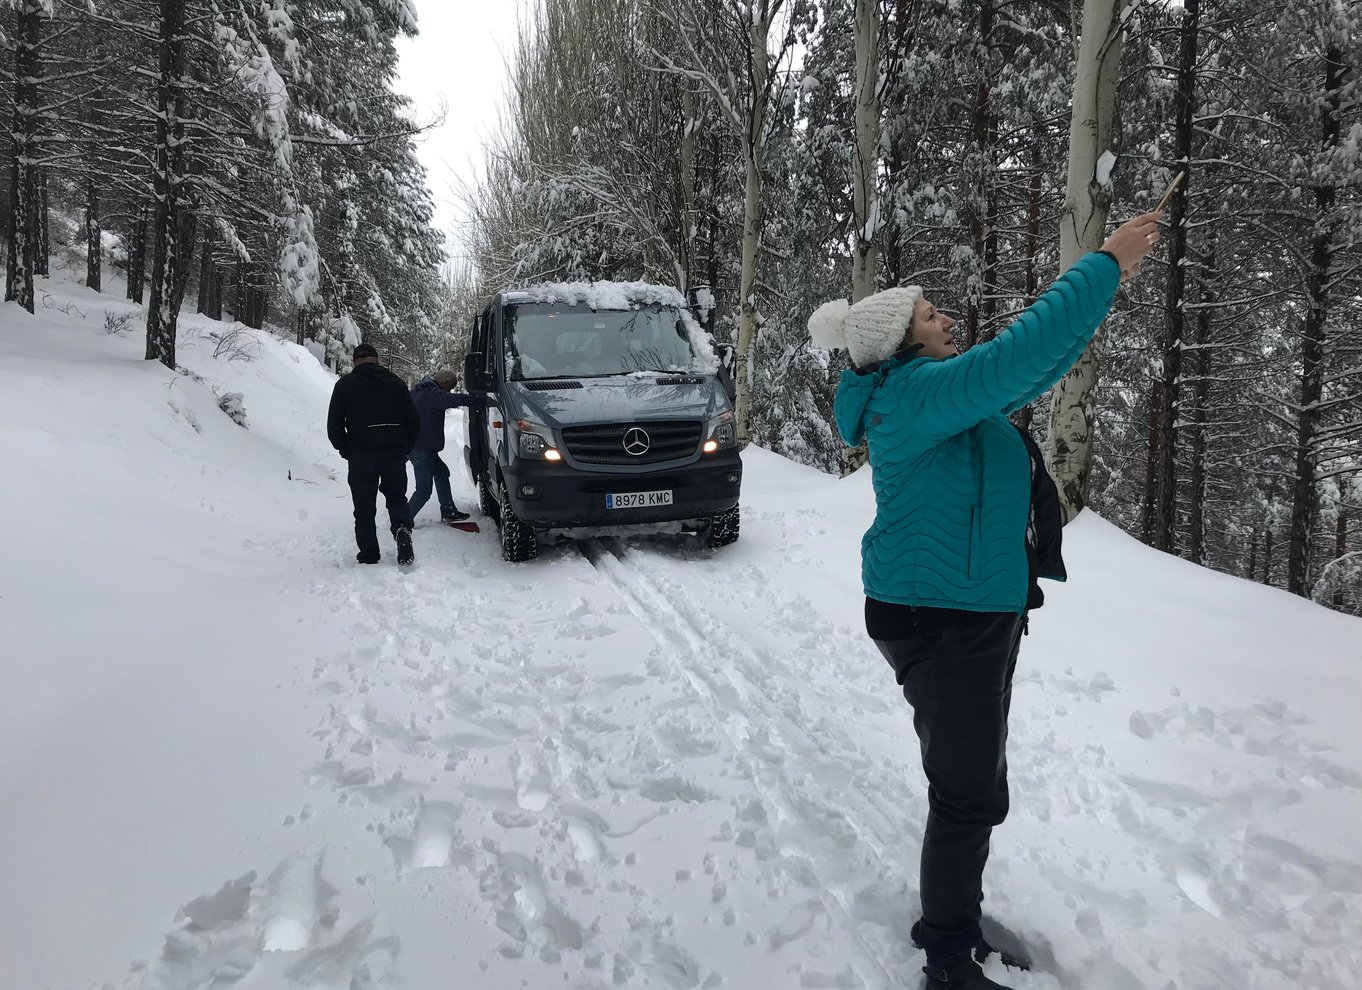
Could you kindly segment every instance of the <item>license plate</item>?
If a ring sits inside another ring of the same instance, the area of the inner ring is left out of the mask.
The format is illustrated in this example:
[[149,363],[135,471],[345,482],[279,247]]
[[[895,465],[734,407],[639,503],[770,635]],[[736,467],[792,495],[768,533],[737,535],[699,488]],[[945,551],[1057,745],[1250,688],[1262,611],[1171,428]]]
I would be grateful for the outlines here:
[[655,491],[614,494],[606,494],[607,509],[626,509],[668,506],[673,504],[673,490],[659,490]]

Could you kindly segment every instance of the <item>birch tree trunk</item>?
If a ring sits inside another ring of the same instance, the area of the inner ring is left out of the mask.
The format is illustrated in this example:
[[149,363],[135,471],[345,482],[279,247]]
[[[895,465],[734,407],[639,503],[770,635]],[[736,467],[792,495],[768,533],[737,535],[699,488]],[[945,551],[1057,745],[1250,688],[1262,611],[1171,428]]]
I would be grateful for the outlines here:
[[145,359],[159,361],[174,370],[175,365],[178,310],[177,297],[180,284],[181,208],[181,187],[183,176],[183,128],[180,122],[182,105],[181,86],[184,73],[183,37],[184,0],[160,0],[159,67],[154,184],[155,206],[154,243],[150,304],[148,309]]
[[[1119,15],[1128,0],[1084,0],[1082,29],[1071,119],[1066,200],[1061,222],[1061,271],[1069,269],[1081,256],[1103,244],[1111,189],[1098,182],[1097,169],[1101,156],[1111,148],[1121,46]],[[1094,397],[1099,375],[1094,343],[1054,389],[1047,446],[1048,465],[1057,484],[1065,521],[1071,519],[1086,503],[1092,456]]]
[[[1028,308],[1038,295],[1038,258],[1040,246],[1040,231],[1042,176],[1042,166],[1040,149],[1044,134],[1038,129],[1030,145],[1031,173],[1028,186],[1027,209],[1025,278],[1024,284],[1025,304]],[[1032,404],[1027,404],[1014,415],[1014,421],[1030,435],[1033,425],[1034,409]]]
[[[1307,282],[1307,303],[1302,344],[1301,392],[1297,431],[1288,561],[1288,591],[1303,596],[1308,594],[1310,559],[1314,526],[1318,512],[1315,446],[1324,376],[1325,328],[1328,312],[1328,290],[1333,248],[1330,218],[1335,202],[1335,187],[1327,177],[1315,188],[1316,221],[1312,238],[1311,266]],[[1338,148],[1340,136],[1340,95],[1345,73],[1341,49],[1337,44],[1328,46],[1324,55],[1325,81],[1321,110],[1322,150],[1329,152]]]
[[852,269],[852,303],[875,292],[878,255],[879,204],[878,199],[878,152],[881,114],[879,94],[879,0],[856,0],[855,15],[856,86],[855,93],[855,157],[853,179],[853,203],[856,227]]
[[964,325],[964,334],[967,348],[981,342],[981,324],[984,314],[983,301],[995,276],[991,262],[996,260],[996,236],[992,234],[994,188],[996,183],[990,137],[992,132],[990,91],[992,82],[988,77],[994,20],[994,0],[981,0],[979,15],[979,65],[975,96],[971,117],[971,138],[969,154],[974,160],[974,181],[969,183],[971,247],[973,254]]
[[[851,299],[854,303],[875,292],[879,255],[877,232],[879,227],[878,156],[881,116],[879,93],[879,0],[856,0],[855,27],[856,80],[854,98],[855,143],[852,182],[855,231],[852,258]],[[844,475],[853,472],[868,462],[868,447],[864,443],[842,450],[842,468]]]

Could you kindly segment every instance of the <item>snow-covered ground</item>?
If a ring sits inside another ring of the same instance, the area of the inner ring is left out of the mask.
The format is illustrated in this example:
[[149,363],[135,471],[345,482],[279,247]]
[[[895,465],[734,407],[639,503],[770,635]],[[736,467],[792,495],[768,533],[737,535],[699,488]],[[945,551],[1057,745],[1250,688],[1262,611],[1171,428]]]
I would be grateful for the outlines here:
[[[501,563],[491,526],[475,537],[430,525],[417,530],[417,566],[356,566],[342,462],[328,449],[322,426],[332,378],[306,350],[248,330],[238,361],[214,352],[228,326],[185,316],[179,376],[143,359],[139,316],[128,335],[104,333],[105,314],[131,311],[115,288],[107,297],[53,281],[35,318],[0,307],[0,515],[10,522],[0,550],[0,985],[9,990],[88,988],[672,988],[917,987],[921,956],[908,945],[925,798],[907,706],[862,628],[856,547],[873,509],[867,474],[838,481],[756,449],[747,452],[742,541],[713,555],[676,536],[560,541],[529,566]],[[987,879],[989,917],[1029,946],[1037,971],[992,976],[1022,990],[1195,990],[1362,987],[1362,621],[1151,552],[1089,513],[1065,532],[1071,583],[1053,587],[1024,644],[1011,723],[1012,818],[996,833]],[[248,430],[219,410],[222,394],[241,393]],[[472,505],[471,484],[456,467],[456,496]]]

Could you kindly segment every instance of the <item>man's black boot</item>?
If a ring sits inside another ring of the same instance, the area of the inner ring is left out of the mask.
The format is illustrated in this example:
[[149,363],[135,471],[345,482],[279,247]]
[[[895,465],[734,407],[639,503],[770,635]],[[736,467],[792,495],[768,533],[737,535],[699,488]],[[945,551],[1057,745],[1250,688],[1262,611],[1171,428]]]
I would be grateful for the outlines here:
[[926,977],[921,990],[1012,990],[989,979],[970,955],[966,956],[944,968],[929,966],[923,967]]
[[398,551],[397,563],[404,566],[414,563],[414,552],[411,531],[405,526],[401,526],[396,529],[395,535]]

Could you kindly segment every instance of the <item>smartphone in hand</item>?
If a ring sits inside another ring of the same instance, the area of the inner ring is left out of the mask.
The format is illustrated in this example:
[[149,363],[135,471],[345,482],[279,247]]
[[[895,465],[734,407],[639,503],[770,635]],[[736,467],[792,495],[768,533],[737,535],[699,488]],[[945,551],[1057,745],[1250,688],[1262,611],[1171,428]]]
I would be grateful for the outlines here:
[[1173,193],[1184,177],[1186,173],[1184,171],[1178,173],[1171,181],[1166,188],[1153,212],[1157,212],[1164,209],[1171,197]]

